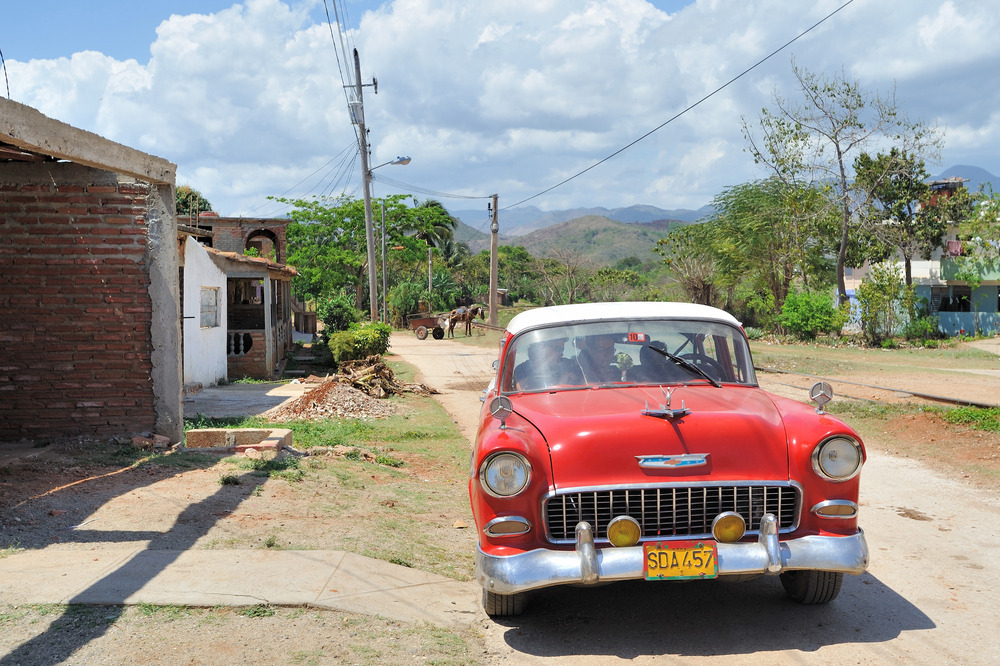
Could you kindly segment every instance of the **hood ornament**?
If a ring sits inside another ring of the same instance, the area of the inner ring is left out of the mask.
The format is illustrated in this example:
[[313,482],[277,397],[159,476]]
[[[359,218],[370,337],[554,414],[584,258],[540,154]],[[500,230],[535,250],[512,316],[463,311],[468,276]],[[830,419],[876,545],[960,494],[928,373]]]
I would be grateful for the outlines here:
[[665,403],[660,405],[658,409],[650,409],[646,400],[645,407],[640,413],[645,416],[651,416],[656,418],[671,419],[679,418],[689,414],[692,412],[686,407],[683,398],[679,409],[671,409],[671,397],[675,387],[665,388],[660,386],[661,391],[664,393]]

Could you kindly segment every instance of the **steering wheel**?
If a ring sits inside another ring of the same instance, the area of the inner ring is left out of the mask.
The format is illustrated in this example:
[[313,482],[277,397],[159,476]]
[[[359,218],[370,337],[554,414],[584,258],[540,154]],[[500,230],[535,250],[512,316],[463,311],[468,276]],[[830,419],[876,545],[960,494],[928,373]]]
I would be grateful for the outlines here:
[[717,380],[723,380],[726,376],[725,370],[722,364],[707,355],[696,353],[686,353],[679,357],[690,362],[710,376]]

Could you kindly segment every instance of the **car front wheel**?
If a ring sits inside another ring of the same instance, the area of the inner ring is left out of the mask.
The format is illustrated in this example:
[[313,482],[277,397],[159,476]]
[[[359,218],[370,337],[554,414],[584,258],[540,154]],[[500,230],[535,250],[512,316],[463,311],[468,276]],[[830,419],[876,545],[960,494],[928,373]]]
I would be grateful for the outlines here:
[[527,597],[525,593],[519,593],[507,595],[495,593],[483,590],[483,605],[487,614],[493,617],[506,617],[521,615],[526,607]]
[[802,604],[823,604],[831,601],[837,597],[840,591],[844,574],[839,572],[834,572],[810,570],[783,572],[779,577],[784,588],[789,597]]

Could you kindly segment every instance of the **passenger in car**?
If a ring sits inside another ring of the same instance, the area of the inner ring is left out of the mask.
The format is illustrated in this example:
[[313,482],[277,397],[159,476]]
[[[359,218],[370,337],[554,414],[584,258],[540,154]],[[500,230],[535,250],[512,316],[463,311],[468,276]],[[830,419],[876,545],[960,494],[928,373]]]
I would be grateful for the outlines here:
[[528,348],[528,359],[515,367],[513,377],[514,387],[521,390],[535,390],[558,385],[573,385],[581,383],[582,378],[579,366],[572,360],[563,356],[566,338],[533,343]]
[[594,335],[577,341],[578,345],[582,347],[578,357],[579,364],[583,370],[584,378],[587,383],[601,383],[621,381],[621,371],[615,362],[615,341],[612,335]]

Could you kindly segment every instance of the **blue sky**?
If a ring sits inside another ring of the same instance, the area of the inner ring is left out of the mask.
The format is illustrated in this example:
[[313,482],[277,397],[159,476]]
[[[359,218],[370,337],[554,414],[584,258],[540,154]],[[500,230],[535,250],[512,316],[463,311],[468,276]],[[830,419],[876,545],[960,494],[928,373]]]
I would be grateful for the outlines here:
[[[484,197],[497,191],[503,206],[524,200],[543,209],[646,204],[667,208],[700,208],[724,187],[767,175],[748,156],[741,128],[779,95],[795,98],[791,59],[812,72],[847,75],[872,92],[893,94],[910,117],[938,127],[944,136],[941,157],[927,167],[932,174],[955,164],[972,164],[1000,174],[1000,2],[856,0],[821,26],[743,78],[626,151],[545,194],[534,196],[605,158],[666,121],[843,4],[846,0],[789,3],[785,0],[662,0],[337,0],[349,19],[343,43],[360,51],[363,80],[377,75],[380,90],[364,92],[373,165],[403,154],[414,157],[407,167],[386,167],[376,172],[375,196],[400,192],[440,200],[451,209],[486,207]],[[179,183],[199,188],[222,214],[277,215],[288,209],[266,197],[360,196],[360,168],[343,86],[348,75],[331,38],[323,0],[180,0],[128,3],[106,0],[4,0],[0,45],[7,67],[0,92],[49,116],[177,163]]]

